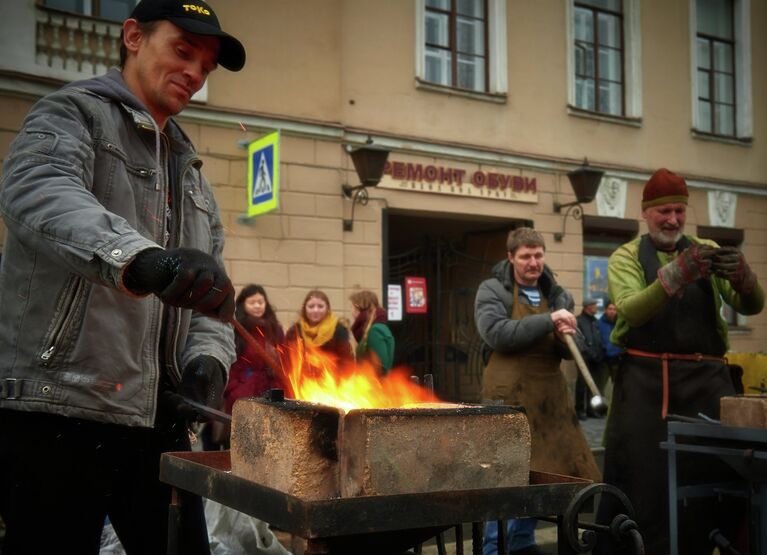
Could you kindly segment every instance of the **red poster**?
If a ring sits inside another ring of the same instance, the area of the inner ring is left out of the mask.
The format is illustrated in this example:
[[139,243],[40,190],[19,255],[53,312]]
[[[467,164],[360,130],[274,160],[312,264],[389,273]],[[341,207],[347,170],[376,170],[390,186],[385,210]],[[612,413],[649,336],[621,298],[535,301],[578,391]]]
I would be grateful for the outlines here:
[[426,278],[422,277],[405,277],[406,313],[427,313],[428,309],[427,304],[427,293]]

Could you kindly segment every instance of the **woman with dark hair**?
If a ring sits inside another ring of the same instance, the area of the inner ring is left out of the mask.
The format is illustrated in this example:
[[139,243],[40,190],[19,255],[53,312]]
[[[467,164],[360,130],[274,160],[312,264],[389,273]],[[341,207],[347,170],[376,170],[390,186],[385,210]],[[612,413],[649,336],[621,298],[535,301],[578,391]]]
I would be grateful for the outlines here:
[[[273,388],[285,388],[280,368],[272,368],[241,336],[235,335],[237,359],[230,369],[229,378],[224,394],[226,412],[231,413],[233,404],[236,399],[244,397],[256,397]],[[236,300],[235,317],[250,333],[253,338],[271,355],[272,360],[280,360],[278,352],[285,340],[284,332],[268,299],[266,292],[261,285],[251,284],[242,289]]]
[[[237,358],[229,369],[229,378],[224,391],[225,411],[231,415],[234,402],[239,398],[259,396],[270,389],[284,389],[284,381],[279,368],[272,368],[239,334],[235,334],[235,343]],[[284,332],[268,299],[266,292],[261,285],[249,284],[241,290],[236,299],[235,318],[249,331],[251,336],[272,356],[272,360],[280,360],[279,351],[284,343]],[[222,446],[228,448],[230,428],[214,421],[211,427],[210,437],[203,433],[205,450],[217,450]]]
[[318,349],[335,356],[339,364],[355,360],[351,347],[348,330],[331,311],[330,302],[326,294],[319,290],[311,290],[306,296],[303,302],[299,319],[287,332],[287,343],[294,343],[298,337],[302,340],[305,347]]
[[395,342],[394,338],[386,323],[386,312],[380,305],[376,294],[368,290],[363,290],[353,293],[349,298],[352,304],[352,313],[354,320],[351,330],[357,342],[356,356],[358,361],[368,359],[380,372],[385,374],[393,365]]

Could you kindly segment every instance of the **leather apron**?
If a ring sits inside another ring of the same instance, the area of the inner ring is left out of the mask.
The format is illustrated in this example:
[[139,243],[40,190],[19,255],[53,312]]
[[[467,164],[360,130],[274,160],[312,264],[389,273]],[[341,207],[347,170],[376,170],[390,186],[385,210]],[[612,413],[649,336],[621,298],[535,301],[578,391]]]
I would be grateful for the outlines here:
[[[508,354],[493,351],[483,374],[482,398],[508,405],[520,405],[525,408],[531,429],[531,470],[580,477],[596,481],[601,481],[600,472],[578,422],[573,403],[560,368],[560,358],[556,353],[556,338],[553,332],[541,338],[525,351]],[[550,307],[543,296],[539,307],[519,303],[518,287],[515,282],[510,317],[514,320],[520,320],[528,316],[548,312]]]

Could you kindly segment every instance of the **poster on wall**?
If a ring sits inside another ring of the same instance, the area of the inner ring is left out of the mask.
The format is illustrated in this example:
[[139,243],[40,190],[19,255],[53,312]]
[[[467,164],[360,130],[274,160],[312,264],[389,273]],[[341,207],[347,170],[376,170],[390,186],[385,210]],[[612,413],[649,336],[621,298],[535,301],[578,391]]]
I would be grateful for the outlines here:
[[402,287],[398,285],[389,284],[387,290],[387,317],[389,321],[402,321]]
[[406,308],[406,313],[427,313],[428,309],[427,302],[427,297],[426,278],[422,277],[405,277],[405,286]]
[[252,217],[272,211],[278,207],[279,191],[279,130],[250,143],[248,147],[248,200],[247,217]]
[[590,297],[596,299],[599,313],[603,312],[609,297],[608,290],[607,269],[608,257],[604,256],[586,256],[585,261],[584,284],[584,298]]

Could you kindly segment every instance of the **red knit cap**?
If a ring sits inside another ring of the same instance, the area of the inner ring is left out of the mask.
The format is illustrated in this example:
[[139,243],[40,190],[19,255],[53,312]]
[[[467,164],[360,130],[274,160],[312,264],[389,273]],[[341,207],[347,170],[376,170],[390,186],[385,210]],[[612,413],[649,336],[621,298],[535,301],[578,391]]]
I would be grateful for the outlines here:
[[689,194],[685,180],[681,177],[663,167],[655,172],[645,185],[643,192],[642,205],[643,210],[647,208],[664,204],[675,203],[682,203],[687,204]]

